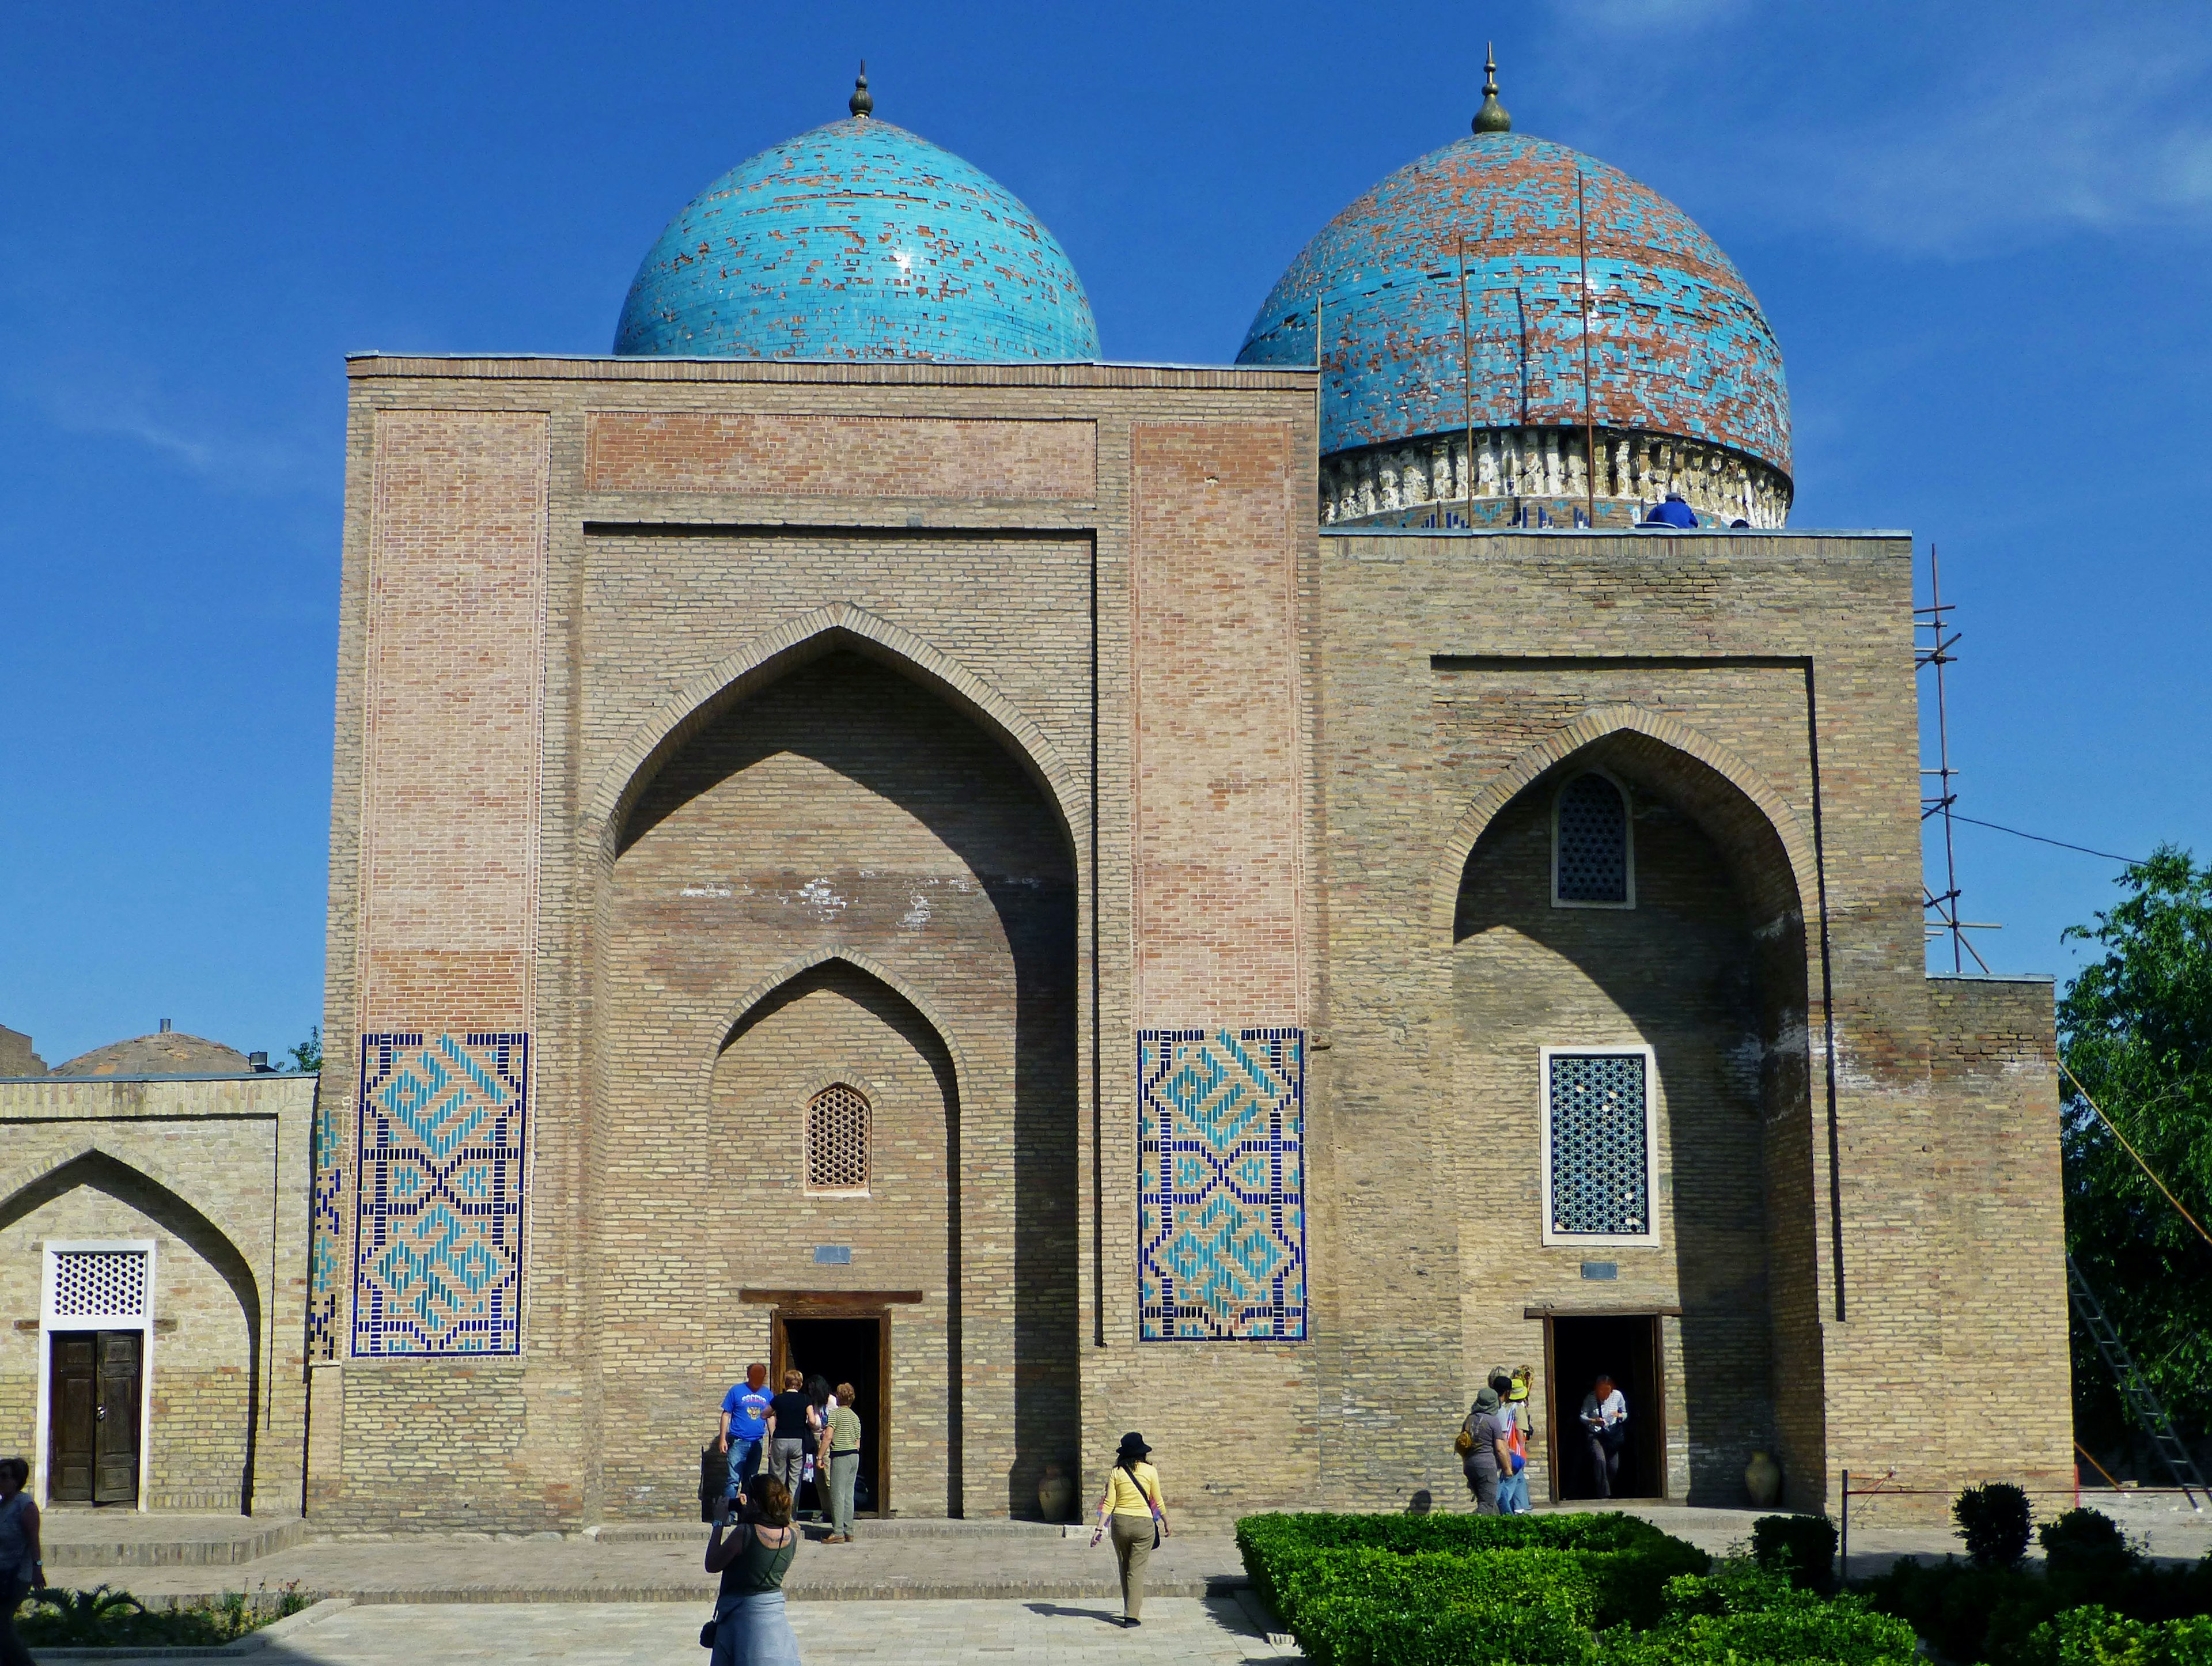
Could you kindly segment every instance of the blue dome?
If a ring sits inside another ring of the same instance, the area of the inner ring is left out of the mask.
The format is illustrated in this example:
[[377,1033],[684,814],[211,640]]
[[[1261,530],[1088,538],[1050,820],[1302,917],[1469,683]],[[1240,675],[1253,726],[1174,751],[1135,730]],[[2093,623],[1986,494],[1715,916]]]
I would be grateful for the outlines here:
[[[1518,133],[1490,131],[1460,139],[1407,165],[1355,201],[1312,239],[1261,307],[1237,359],[1240,364],[1314,366],[1320,302],[1322,453],[1327,454],[1462,429],[1581,428],[1584,419],[1582,229],[1587,230],[1590,416],[1598,429],[1679,436],[1726,447],[1788,476],[1792,467],[1790,408],[1781,352],[1757,301],[1728,257],[1679,209],[1625,173],[1562,145]],[[1462,335],[1462,239],[1469,326]]]
[[863,115],[821,127],[762,152],[709,185],[675,216],[645,258],[627,296],[613,348],[616,353],[787,360],[989,362],[1096,360],[1097,329],[1082,284],[1060,244],[1012,194],[964,161],[896,126]]

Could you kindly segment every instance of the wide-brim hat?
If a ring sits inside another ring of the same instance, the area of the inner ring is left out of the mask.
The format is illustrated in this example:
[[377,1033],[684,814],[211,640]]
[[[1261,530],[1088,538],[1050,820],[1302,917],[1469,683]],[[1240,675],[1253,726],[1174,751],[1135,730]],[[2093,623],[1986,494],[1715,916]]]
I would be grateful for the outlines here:
[[1123,1434],[1120,1443],[1117,1456],[1126,1455],[1141,1458],[1148,1456],[1152,1450],[1140,1433],[1133,1431]]

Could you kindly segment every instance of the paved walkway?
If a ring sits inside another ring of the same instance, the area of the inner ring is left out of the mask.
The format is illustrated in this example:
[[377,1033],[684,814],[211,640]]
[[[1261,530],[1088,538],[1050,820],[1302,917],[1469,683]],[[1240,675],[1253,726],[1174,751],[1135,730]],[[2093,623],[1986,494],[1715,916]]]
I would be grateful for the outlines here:
[[[695,1523],[614,1525],[582,1537],[470,1535],[377,1535],[301,1542],[241,1564],[166,1560],[155,1565],[49,1565],[56,1583],[84,1587],[110,1582],[151,1599],[291,1584],[316,1596],[347,1596],[366,1603],[687,1602],[703,1600],[712,1584],[701,1565],[707,1529]],[[890,1599],[985,1600],[1075,1599],[1111,1596],[1117,1584],[1112,1554],[1036,1523],[900,1521],[860,1523],[864,1537],[851,1546],[807,1545],[788,1583],[793,1599],[811,1608],[827,1599],[854,1604]],[[1149,1589],[1164,1597],[1222,1596],[1244,1581],[1233,1540],[1219,1528],[1176,1534],[1153,1558]],[[2212,1552],[2212,1511],[2198,1516],[2142,1499],[2112,1512],[2158,1556],[2193,1560]],[[1876,1526],[1854,1523],[1850,1573],[1863,1578],[1881,1571],[1900,1554],[1939,1558],[1960,1547],[1942,1523]],[[1670,1532],[1717,1554],[1747,1541],[1757,1511],[1640,1505],[1631,1507]]]
[[[451,1535],[305,1543],[242,1566],[77,1566],[48,1569],[56,1584],[85,1588],[104,1582],[122,1585],[143,1598],[291,1584],[316,1596],[345,1596],[367,1602],[702,1602],[715,1583],[702,1569],[706,1529],[694,1528],[678,1539],[536,1539]],[[794,1601],[1107,1596],[1119,1590],[1111,1549],[1049,1533],[998,1534],[986,1531],[871,1536],[847,1547],[810,1543],[802,1549],[786,1586]],[[1147,1590],[1169,1596],[1200,1597],[1244,1579],[1234,1541],[1224,1535],[1183,1533],[1173,1535],[1152,1558]]]
[[[1164,1661],[1211,1666],[1301,1660],[1297,1651],[1272,1648],[1231,1600],[1148,1600],[1142,1629],[1127,1633],[1111,1621],[1119,1607],[1105,1601],[793,1602],[790,1614],[803,1657],[811,1663],[893,1661],[922,1666],[1016,1662],[1069,1666],[1111,1662],[1151,1666]],[[347,1608],[246,1657],[259,1666],[423,1666],[424,1663],[557,1661],[567,1666],[659,1666],[707,1660],[696,1639],[709,1609],[704,1600],[693,1604],[371,1605]]]

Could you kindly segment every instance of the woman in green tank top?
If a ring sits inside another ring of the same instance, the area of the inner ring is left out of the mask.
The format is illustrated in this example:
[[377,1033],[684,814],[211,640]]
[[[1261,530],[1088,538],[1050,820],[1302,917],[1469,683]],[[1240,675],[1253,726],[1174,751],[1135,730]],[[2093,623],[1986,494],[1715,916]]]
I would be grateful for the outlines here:
[[784,1483],[771,1476],[757,1476],[748,1493],[752,1507],[726,1539],[730,1517],[717,1520],[705,1560],[705,1571],[722,1576],[713,1623],[712,1666],[799,1666],[798,1646],[786,1613],[782,1582],[795,1556],[800,1535],[791,1524],[792,1500]]

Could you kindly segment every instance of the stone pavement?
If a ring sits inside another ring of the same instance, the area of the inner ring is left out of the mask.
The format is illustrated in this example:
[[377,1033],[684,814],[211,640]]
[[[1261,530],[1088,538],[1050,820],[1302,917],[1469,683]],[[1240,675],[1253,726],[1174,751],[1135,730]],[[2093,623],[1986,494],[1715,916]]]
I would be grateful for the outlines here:
[[[702,1567],[707,1529],[693,1525],[579,1538],[422,1535],[309,1541],[240,1566],[49,1566],[54,1584],[84,1588],[106,1581],[149,1599],[291,1584],[316,1596],[345,1596],[367,1603],[702,1602],[715,1584]],[[893,1523],[850,1546],[810,1544],[803,1548],[786,1586],[794,1600],[956,1599],[1106,1596],[1119,1590],[1111,1549],[1051,1530],[1004,1531],[1008,1523]],[[1172,1535],[1152,1559],[1147,1590],[1164,1596],[1200,1597],[1244,1582],[1234,1541],[1224,1534],[1185,1533]]]
[[[1078,1600],[793,1602],[790,1614],[803,1657],[811,1663],[882,1660],[927,1666],[1012,1662],[1077,1666],[1110,1662],[1152,1666],[1163,1662],[1219,1666],[1303,1659],[1296,1650],[1272,1647],[1231,1599],[1148,1599],[1143,1628],[1127,1633],[1111,1622],[1119,1608],[1112,1602]],[[696,1641],[709,1607],[688,1603],[454,1605],[380,1604],[349,1608],[246,1657],[258,1666],[418,1666],[477,1662],[558,1661],[568,1666],[657,1666],[708,1658]]]
[[[383,1535],[309,1540],[238,1565],[224,1554],[137,1555],[128,1562],[49,1560],[49,1578],[83,1588],[106,1581],[153,1599],[296,1584],[302,1591],[373,1603],[685,1602],[702,1600],[713,1584],[701,1566],[707,1529],[695,1523],[614,1524],[579,1535]],[[861,1541],[848,1547],[811,1544],[800,1554],[788,1585],[794,1602],[1088,1598],[1112,1596],[1117,1582],[1111,1552],[1040,1523],[904,1520],[860,1523]],[[1162,1597],[1220,1596],[1245,1583],[1233,1540],[1218,1526],[1176,1534],[1155,1554],[1147,1588]],[[2200,1516],[2152,1498],[2112,1500],[2108,1493],[2097,1502],[2158,1555],[2193,1560],[2212,1552],[2212,1511]],[[1850,1573],[1861,1578],[1879,1572],[1901,1554],[1940,1558],[1960,1548],[1946,1524],[1853,1523]],[[1639,1504],[1627,1505],[1670,1532],[1717,1554],[1747,1541],[1757,1511]],[[135,1553],[147,1547],[125,1541],[164,1518],[121,1517],[99,1532]],[[240,1527],[237,1517],[214,1520],[207,1529],[219,1546]],[[69,1523],[72,1535],[92,1533],[83,1523]],[[71,1557],[94,1541],[77,1537]]]

